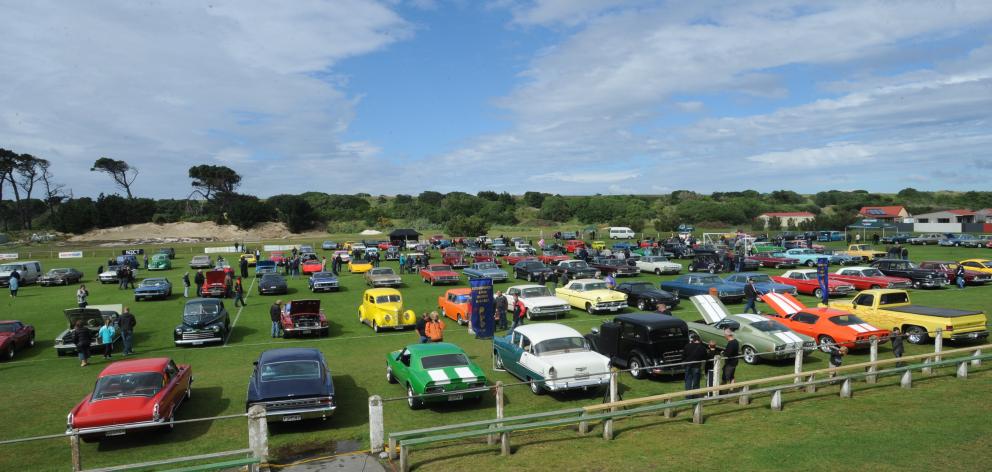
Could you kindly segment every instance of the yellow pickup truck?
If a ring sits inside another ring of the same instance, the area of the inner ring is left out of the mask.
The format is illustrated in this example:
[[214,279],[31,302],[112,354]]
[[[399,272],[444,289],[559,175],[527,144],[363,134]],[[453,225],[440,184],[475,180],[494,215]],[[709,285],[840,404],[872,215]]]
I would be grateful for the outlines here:
[[985,313],[981,311],[938,308],[915,305],[911,304],[908,292],[904,290],[887,289],[864,290],[850,300],[836,301],[829,302],[831,307],[851,312],[868,322],[883,328],[900,327],[910,343],[919,344],[927,343],[939,327],[942,331],[942,338],[952,340],[977,340],[987,338],[989,334],[987,327],[987,318]]
[[845,252],[847,255],[854,256],[858,256],[869,262],[886,256],[886,252],[874,249],[870,244],[851,244]]

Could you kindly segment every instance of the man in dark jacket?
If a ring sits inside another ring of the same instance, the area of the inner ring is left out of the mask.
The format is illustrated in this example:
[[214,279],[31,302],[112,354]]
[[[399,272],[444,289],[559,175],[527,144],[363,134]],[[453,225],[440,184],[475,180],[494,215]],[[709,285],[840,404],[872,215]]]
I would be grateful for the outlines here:
[[202,269],[199,269],[194,277],[194,282],[196,287],[196,291],[194,296],[197,297],[201,296],[203,286],[205,282],[205,277]]
[[133,330],[137,323],[134,315],[130,312],[129,307],[123,307],[123,312],[119,317],[118,322],[123,342],[123,355],[125,356],[133,354]]
[[427,312],[424,312],[420,318],[418,318],[415,326],[420,338],[420,343],[429,343],[431,339],[427,336],[426,329],[427,322],[429,316]]
[[246,257],[241,257],[239,262],[241,275],[242,278],[247,278],[248,276],[248,267],[249,265]]
[[501,330],[504,330],[508,329],[507,321],[508,301],[501,291],[496,291],[494,303],[494,318],[497,328]]
[[[692,334],[690,337],[690,342],[684,347],[683,354],[683,361],[687,363],[685,375],[685,390],[691,390],[698,389],[700,385],[703,364],[707,359],[707,353],[706,346],[703,345],[698,335]],[[690,395],[685,398],[697,398],[699,395]]]
[[81,362],[80,366],[83,367],[87,366],[92,342],[92,334],[88,328],[84,325],[82,319],[76,322],[75,327],[72,333],[72,338],[80,360]]
[[740,344],[735,338],[732,330],[726,329],[723,334],[727,340],[727,344],[722,355],[726,358],[721,377],[723,385],[730,384],[735,382],[735,372],[738,365],[740,352]]
[[277,300],[270,308],[270,319],[272,323],[271,332],[271,337],[275,338],[279,337],[280,333],[280,321],[282,306],[282,300]]
[[758,297],[758,293],[754,285],[753,279],[749,277],[746,282],[744,290],[745,300],[745,305],[743,313],[752,313],[757,314],[756,306],[755,304]]
[[960,264],[958,264],[955,273],[955,280],[957,285],[960,289],[964,289],[966,284],[965,275],[966,275],[964,267]]

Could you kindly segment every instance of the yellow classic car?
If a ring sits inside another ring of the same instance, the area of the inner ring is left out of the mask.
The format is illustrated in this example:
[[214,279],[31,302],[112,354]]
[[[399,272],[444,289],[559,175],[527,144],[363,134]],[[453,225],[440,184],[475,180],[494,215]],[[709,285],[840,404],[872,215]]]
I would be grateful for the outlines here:
[[385,328],[394,329],[402,329],[416,325],[416,316],[413,310],[404,310],[403,302],[401,294],[398,290],[390,288],[375,288],[366,290],[363,294],[362,302],[358,309],[360,322],[369,325],[376,333]]
[[591,243],[591,248],[595,250],[602,250],[606,248],[606,245],[604,241],[596,240]]
[[354,273],[363,274],[371,270],[373,266],[371,262],[363,260],[357,260],[353,259],[348,261],[348,269],[350,273]]
[[911,304],[908,291],[892,289],[874,289],[860,292],[852,300],[832,301],[828,304],[832,307],[851,312],[867,322],[885,329],[899,326],[910,343],[921,344],[928,342],[940,328],[942,338],[952,340],[978,340],[987,338],[988,334],[986,314],[979,310],[962,310],[928,307]]
[[870,244],[850,244],[844,253],[850,256],[860,257],[866,261],[873,261],[877,259],[886,257],[886,252],[874,249]]
[[255,266],[257,262],[257,260],[254,254],[250,253],[244,253],[246,254],[241,254],[240,259],[246,260],[249,266]]
[[569,282],[566,286],[555,290],[554,296],[565,300],[573,307],[585,310],[591,314],[601,311],[620,312],[627,306],[627,296],[623,293],[609,289],[604,281],[597,279],[578,279]]
[[351,249],[353,244],[355,244],[354,241],[346,241],[340,246],[345,250],[346,250],[350,251]]
[[966,271],[973,271],[988,274],[992,274],[992,260],[986,259],[977,259],[968,259],[958,262],[964,267]]

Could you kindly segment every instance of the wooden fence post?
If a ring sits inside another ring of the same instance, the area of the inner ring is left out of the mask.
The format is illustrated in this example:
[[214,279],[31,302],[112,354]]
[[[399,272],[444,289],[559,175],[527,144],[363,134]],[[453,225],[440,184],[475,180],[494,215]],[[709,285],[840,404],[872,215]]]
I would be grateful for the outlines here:
[[[378,395],[369,396],[369,417],[370,439],[370,452],[373,454],[383,451],[384,435],[383,408],[383,403],[382,398]],[[396,453],[390,449],[389,453],[391,456]]]
[[400,472],[408,472],[409,470],[408,450],[408,446],[400,446],[399,456],[400,466]]
[[912,388],[912,371],[908,369],[904,371],[904,372],[901,378],[900,384],[902,388],[907,389]]
[[[973,367],[977,367],[981,365],[981,359],[975,359],[971,360],[971,363]],[[977,357],[982,355],[982,350],[977,348],[973,356]]]
[[[610,402],[613,403],[618,401],[618,371],[615,369],[611,369],[609,390],[610,398]],[[609,440],[613,439],[613,418],[608,418],[604,425],[603,438]],[[610,409],[611,413],[616,411],[616,407],[611,407]]]
[[877,384],[877,365],[874,364],[878,359],[878,345],[879,341],[877,336],[872,336],[870,340],[870,362],[874,363],[868,367],[869,375],[866,375],[865,380],[867,384]]
[[850,378],[846,378],[843,382],[840,391],[840,397],[845,398],[851,398],[852,394],[852,387]]
[[[937,328],[934,341],[935,341],[934,348],[934,363],[940,363],[942,359],[941,352],[942,354],[943,343],[942,328]],[[937,368],[935,367],[931,373],[936,373]]]
[[693,409],[693,413],[692,422],[695,424],[703,424],[704,419],[703,418],[703,399],[699,398]]
[[796,350],[794,361],[794,374],[796,375],[793,382],[797,384],[802,382],[802,376],[804,356],[804,352],[801,346]]
[[[712,387],[720,387],[722,383],[722,373],[725,360],[722,355],[717,355],[714,357],[713,370],[713,374]],[[717,389],[710,393],[711,396],[718,396],[721,394],[721,390]]]
[[70,436],[71,457],[72,461],[72,468],[73,472],[78,472],[82,470],[82,465],[79,446],[79,436],[75,434]]
[[810,374],[807,380],[808,383],[805,389],[807,393],[815,393],[817,388],[816,384],[812,382],[815,382],[815,374]]
[[750,403],[749,387],[750,386],[746,385],[742,388],[742,392],[739,398],[739,405],[744,406],[749,405]]
[[[500,380],[497,384],[496,396],[497,408],[497,418],[504,419],[505,411],[505,393],[503,384]],[[509,456],[511,452],[510,449],[509,432],[501,432],[499,438],[500,438],[501,456]],[[496,427],[502,427],[504,423],[499,423]]]
[[964,361],[959,363],[956,375],[958,379],[959,378],[968,378],[968,369],[969,361]]
[[[496,408],[496,418],[501,420],[504,416],[504,409],[503,386],[502,381],[498,381],[495,386]],[[491,446],[495,444],[499,435],[497,434],[492,434],[487,437],[487,445]],[[502,424],[495,424],[489,427],[492,428],[499,428]]]
[[932,374],[932,368],[928,365],[932,363],[930,358],[925,358],[923,363],[924,365],[921,370],[922,374],[928,376]]
[[249,447],[252,451],[253,456],[262,463],[268,462],[268,434],[266,416],[266,408],[262,405],[256,404],[251,406],[248,411]]
[[781,390],[775,390],[772,396],[770,406],[773,411],[782,411],[782,395]]
[[[670,407],[663,409],[663,416],[666,418],[672,418],[674,415],[674,410]],[[672,403],[669,401],[665,403]]]

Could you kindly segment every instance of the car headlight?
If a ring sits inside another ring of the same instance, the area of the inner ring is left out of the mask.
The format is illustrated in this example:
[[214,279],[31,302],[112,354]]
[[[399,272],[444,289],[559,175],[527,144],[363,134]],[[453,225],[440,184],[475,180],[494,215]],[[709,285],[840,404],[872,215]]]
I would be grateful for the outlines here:
[[180,328],[176,328],[175,330],[175,334],[180,335],[178,334],[182,334],[183,330]]
[[392,320],[391,316],[387,314],[387,315],[384,316],[384,321],[389,322]]
[[221,331],[221,327],[218,325],[213,325],[212,327],[211,325],[211,330],[215,332],[215,333],[219,333]]
[[548,376],[553,379],[557,377],[557,373],[555,368],[554,367],[550,367],[548,371]]

